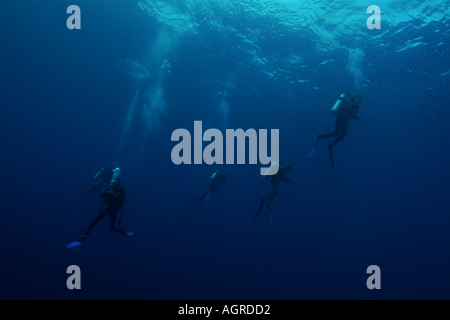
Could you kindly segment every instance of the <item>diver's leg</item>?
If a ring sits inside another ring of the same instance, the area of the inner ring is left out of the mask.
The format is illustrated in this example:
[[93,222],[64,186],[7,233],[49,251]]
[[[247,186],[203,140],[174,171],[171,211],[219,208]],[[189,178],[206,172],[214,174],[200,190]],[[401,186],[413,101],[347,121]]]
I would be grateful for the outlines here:
[[211,184],[209,189],[212,191],[216,191],[218,188],[218,181],[213,181]]
[[196,200],[194,204],[197,205],[198,205],[198,203],[202,202],[206,197],[210,191],[210,189],[208,189],[204,195],[198,199]]
[[334,162],[333,147],[344,138],[347,134],[348,125],[344,122],[345,123],[341,123],[341,126],[338,128],[341,130],[339,135],[338,136],[333,142],[329,142],[328,147],[332,167],[334,170]]
[[277,188],[275,188],[272,190],[272,194],[270,196],[268,203],[266,203],[267,208],[268,207],[270,214],[272,222],[273,224],[272,215],[271,206],[270,206],[273,199],[277,196],[278,192],[277,193]]
[[342,132],[332,143],[333,147],[335,145],[343,139],[347,134]]
[[333,142],[329,142],[328,147],[332,167],[334,170],[334,159],[333,150],[332,150],[334,146],[335,145],[343,139],[347,134],[347,127],[344,128],[344,129],[339,135]]
[[320,139],[333,137],[337,137],[339,134],[339,132],[332,132],[327,134],[321,135]]
[[277,192],[275,191],[270,197],[268,203],[267,201],[266,205],[270,210],[270,205],[273,199],[277,196]]
[[100,221],[108,215],[108,213],[105,213],[106,209],[103,213],[102,210],[93,220],[90,224],[88,228],[82,238],[84,240],[90,233],[98,222]]
[[333,146],[337,144],[339,142],[344,138],[346,137],[347,133],[348,126],[347,125],[343,127],[340,133],[337,138],[332,142]]
[[267,199],[269,199],[269,203],[265,205],[268,206],[270,212],[271,211],[270,204],[270,203],[275,195],[276,196],[277,191],[276,188],[272,190],[270,195],[267,196],[262,198],[261,199],[260,205],[254,219],[255,220],[257,219],[263,207],[264,203]]
[[341,130],[341,119],[339,115],[336,119],[335,127],[335,131],[327,134],[323,135],[320,136],[320,139],[325,138],[337,137],[339,134]]
[[344,116],[338,116],[336,120],[336,124],[335,131],[337,138],[332,142],[332,146],[333,146],[342,140],[347,134],[348,126],[348,122]]
[[111,210],[105,209],[109,211],[109,224],[108,229],[110,232],[114,232],[121,233],[122,235],[126,235],[125,234],[124,228],[119,228],[115,227],[115,223],[117,218],[118,211],[116,210]]
[[254,218],[255,221],[258,217],[263,207],[263,205],[265,201],[268,197],[264,197],[266,198],[261,198],[261,200],[260,205]]
[[208,202],[210,198],[211,191],[215,191],[210,189],[209,190],[204,200],[204,202]]
[[343,129],[343,123],[345,126],[345,120],[343,116],[339,115],[338,115],[336,119],[334,132],[329,133],[324,135],[320,135],[320,139],[318,140],[325,138],[338,137],[340,133]]

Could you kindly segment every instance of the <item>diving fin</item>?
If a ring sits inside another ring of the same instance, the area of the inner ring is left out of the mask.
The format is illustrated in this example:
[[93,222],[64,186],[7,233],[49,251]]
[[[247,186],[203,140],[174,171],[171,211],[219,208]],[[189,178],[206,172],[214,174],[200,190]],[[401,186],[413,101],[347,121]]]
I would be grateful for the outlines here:
[[318,146],[319,142],[321,138],[321,134],[319,134],[316,136],[316,140],[314,145],[312,149],[308,155],[308,158],[312,158],[313,155]]
[[197,199],[194,203],[194,205],[198,205],[201,202],[206,202],[205,200],[207,196],[210,192],[210,189],[208,189],[208,190],[201,198]]
[[204,202],[208,202],[210,198],[211,190],[212,189],[209,189],[207,194],[204,200]]
[[135,233],[133,232],[127,232],[123,235],[129,236],[127,237],[131,237],[135,235]]
[[334,170],[334,158],[332,148],[333,148],[333,144],[331,141],[328,145],[328,149],[330,154],[330,158],[332,167]]
[[262,198],[261,199],[260,205],[254,219],[254,221],[257,219],[263,207],[263,205],[265,200],[266,199]]
[[313,155],[316,149],[316,145],[314,145],[312,149],[308,155],[308,158],[312,158]]
[[73,242],[66,244],[66,246],[68,249],[72,249],[72,250],[76,248],[81,245],[81,242],[77,241],[73,241]]
[[69,249],[74,249],[81,245],[81,243],[85,240],[86,240],[87,235],[85,233],[81,238],[77,240],[70,243],[66,244],[66,247]]

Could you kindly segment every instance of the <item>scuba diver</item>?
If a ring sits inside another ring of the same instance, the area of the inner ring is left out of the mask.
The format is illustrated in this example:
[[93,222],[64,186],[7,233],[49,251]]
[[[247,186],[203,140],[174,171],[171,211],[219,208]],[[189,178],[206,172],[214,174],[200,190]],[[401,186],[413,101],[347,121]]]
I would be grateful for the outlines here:
[[[119,210],[121,209],[125,199],[126,195],[125,188],[120,187],[120,182],[119,177],[111,181],[111,186],[100,195],[100,199],[104,199],[104,209],[100,207],[100,212],[94,219],[90,224],[88,228],[84,234],[81,238],[66,245],[67,249],[73,249],[79,246],[87,237],[99,221],[108,216],[109,216],[109,223],[108,230],[111,232],[116,232],[129,237],[133,236],[135,232],[125,232],[124,228],[119,228],[115,227],[115,224]],[[120,226],[122,222],[120,218],[118,225]]]
[[[273,224],[273,221],[271,207],[270,205],[275,196],[277,196],[278,192],[278,187],[280,183],[284,181],[288,184],[290,182],[295,182],[286,176],[287,173],[292,170],[292,164],[285,164],[287,165],[282,165],[278,168],[278,172],[271,176],[271,180],[272,188],[271,194],[266,197],[262,198],[261,199],[260,205],[254,219],[255,220],[257,219],[263,207],[264,202],[268,199],[270,200],[266,204],[267,208],[268,207],[272,224]],[[268,179],[269,175],[265,174],[262,178]],[[272,162],[272,167],[274,164]]]
[[332,113],[337,115],[335,127],[335,131],[327,134],[321,135],[322,134],[317,135],[315,144],[314,145],[308,156],[308,159],[312,157],[321,139],[326,138],[336,137],[336,139],[328,144],[328,148],[330,156],[332,168],[334,169],[334,159],[332,150],[334,146],[344,138],[347,134],[348,126],[348,122],[352,119],[356,119],[358,122],[360,119],[357,115],[360,108],[363,102],[364,98],[360,95],[356,93],[347,93],[339,95],[340,96],[331,110]]
[[212,191],[216,191],[218,189],[218,185],[223,186],[226,182],[226,177],[227,173],[224,171],[216,170],[210,178],[211,182],[211,184],[209,188],[203,196],[196,200],[194,204],[198,205],[201,201],[208,202],[210,198],[210,194]]
[[184,216],[184,229],[187,229],[187,227],[186,223],[189,213],[192,201],[192,197],[183,204],[182,210],[182,214],[181,212],[180,218],[183,218]]
[[108,167],[106,168],[102,168],[93,178],[94,181],[96,181],[95,185],[93,187],[86,191],[86,193],[79,197],[77,200],[84,196],[85,197],[84,201],[84,205],[86,205],[86,202],[88,197],[91,192],[99,192],[105,182],[110,181],[112,180],[115,168],[113,167]]

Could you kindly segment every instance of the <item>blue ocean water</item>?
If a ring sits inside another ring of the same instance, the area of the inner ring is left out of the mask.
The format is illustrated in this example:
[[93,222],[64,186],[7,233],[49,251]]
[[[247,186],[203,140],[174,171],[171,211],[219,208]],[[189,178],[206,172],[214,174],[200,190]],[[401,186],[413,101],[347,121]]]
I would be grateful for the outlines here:
[[[449,1],[332,1],[257,0],[226,1],[200,0],[184,1],[10,1],[2,5],[1,96],[1,166],[3,170],[1,242],[1,299],[412,299],[450,299],[449,135],[450,114]],[[202,121],[204,129],[279,129],[280,160],[294,167],[288,175],[295,183],[281,185],[272,205],[273,225],[265,207],[257,221],[253,221],[261,197],[269,195],[272,186],[259,175],[261,164],[173,165],[171,133],[180,127],[194,133],[194,121]],[[137,234],[131,239],[109,232],[107,219],[99,222],[87,240],[74,250],[66,249],[65,244],[81,236],[102,205],[97,192],[90,195],[85,206],[79,198],[92,184],[98,169],[115,164],[122,169],[120,177],[127,193],[122,226]],[[367,100],[359,114],[361,121],[350,121],[347,137],[334,147],[335,169],[331,167],[325,140],[321,142],[312,159],[306,158],[317,134],[333,131],[336,117],[329,112],[341,92],[358,91]],[[199,198],[209,187],[209,178],[216,169],[227,170],[227,183],[211,194],[211,201],[192,207],[185,227],[180,215],[185,200]],[[66,267],[77,264],[81,271],[81,290],[68,290]],[[381,268],[381,290],[368,290],[366,269],[373,264]],[[381,8],[381,29],[367,29],[367,7],[373,3]],[[81,9],[81,29],[68,30],[66,8],[75,4]]]

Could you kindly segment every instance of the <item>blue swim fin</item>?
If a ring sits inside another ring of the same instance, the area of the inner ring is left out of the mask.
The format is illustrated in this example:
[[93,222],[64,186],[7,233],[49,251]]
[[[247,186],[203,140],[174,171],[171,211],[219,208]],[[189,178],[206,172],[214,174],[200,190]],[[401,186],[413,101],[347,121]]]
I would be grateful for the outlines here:
[[308,158],[312,158],[313,155],[318,146],[319,142],[321,138],[321,134],[318,134],[316,138],[315,144],[314,145],[312,149],[308,155]]
[[127,235],[125,236],[131,237],[135,235],[135,233],[133,232],[128,232],[124,234]]
[[313,155],[316,149],[316,145],[314,145],[312,149],[308,155],[308,158],[312,158]]
[[73,242],[66,244],[66,247],[69,249],[74,249],[81,245],[81,242],[77,241],[73,241]]
[[210,188],[204,200],[204,202],[208,202],[210,198],[211,189]]

